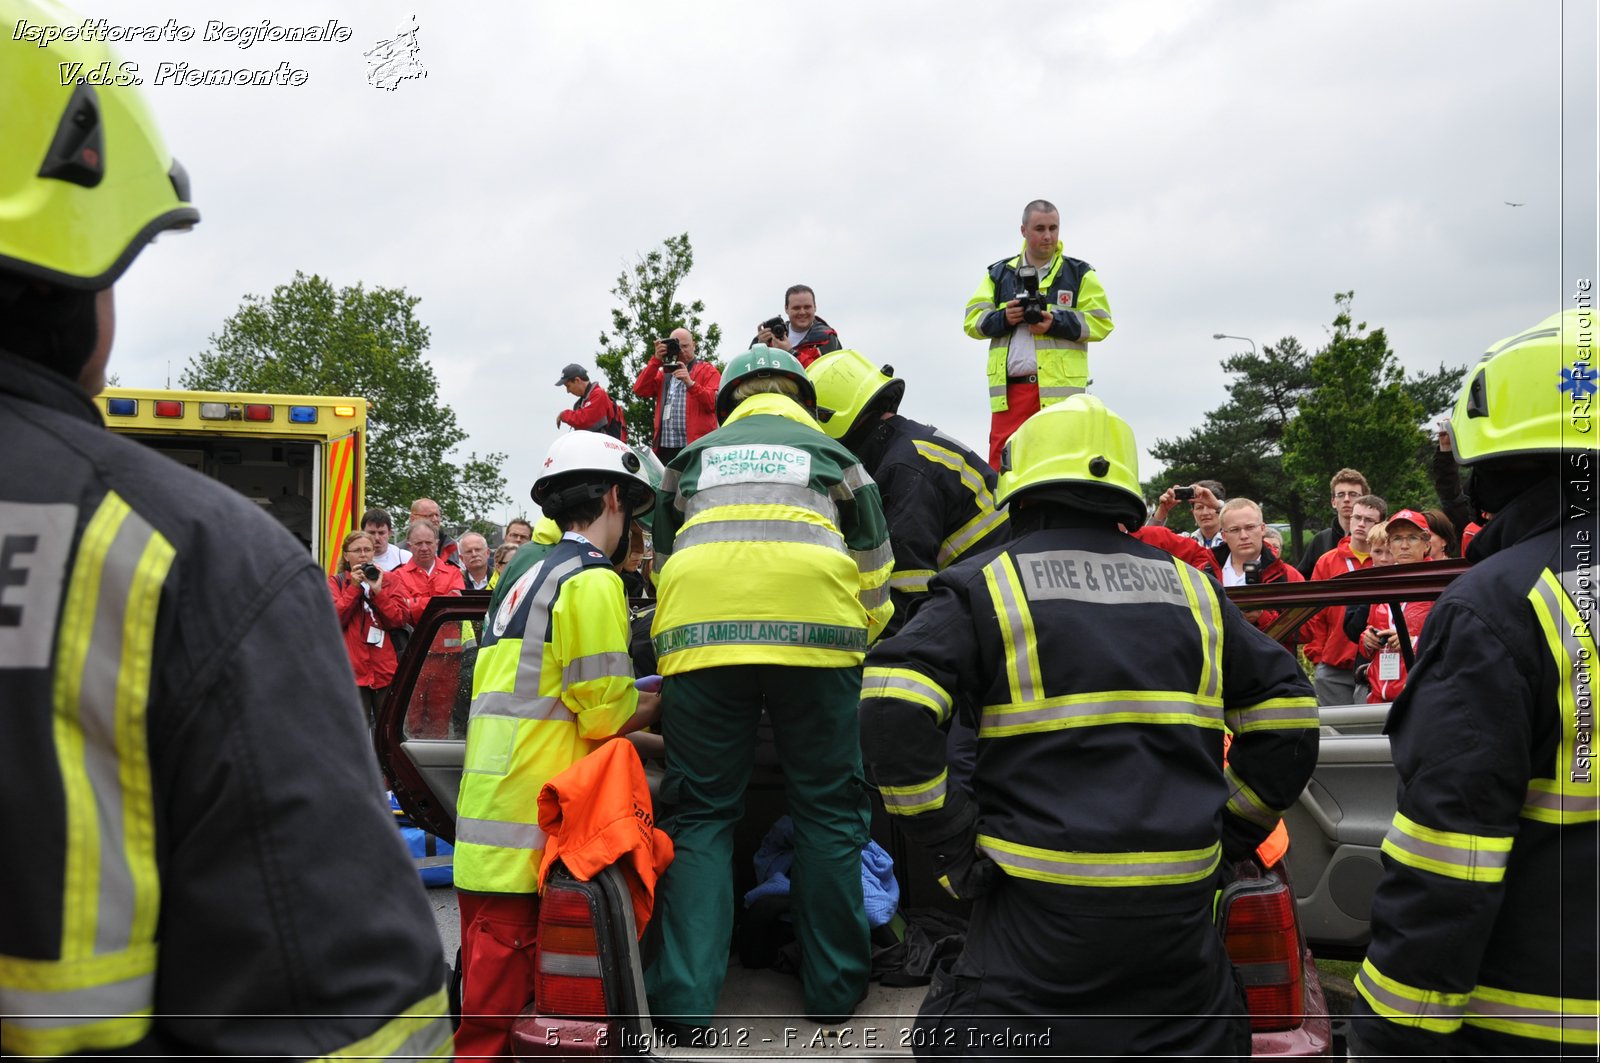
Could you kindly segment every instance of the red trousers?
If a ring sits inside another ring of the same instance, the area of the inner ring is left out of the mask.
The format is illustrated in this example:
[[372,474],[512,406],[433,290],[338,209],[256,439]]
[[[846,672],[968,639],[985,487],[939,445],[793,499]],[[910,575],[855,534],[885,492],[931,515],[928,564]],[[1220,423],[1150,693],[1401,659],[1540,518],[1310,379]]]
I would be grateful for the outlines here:
[[457,891],[461,922],[462,1022],[455,1035],[455,1052],[459,1058],[511,1058],[510,1032],[514,1021],[534,1000],[539,895],[488,895]]
[[989,465],[997,472],[1001,471],[1001,456],[1005,443],[1029,417],[1041,410],[1038,383],[1008,383],[1006,395],[1008,405],[1006,410],[992,412],[991,428],[989,446]]

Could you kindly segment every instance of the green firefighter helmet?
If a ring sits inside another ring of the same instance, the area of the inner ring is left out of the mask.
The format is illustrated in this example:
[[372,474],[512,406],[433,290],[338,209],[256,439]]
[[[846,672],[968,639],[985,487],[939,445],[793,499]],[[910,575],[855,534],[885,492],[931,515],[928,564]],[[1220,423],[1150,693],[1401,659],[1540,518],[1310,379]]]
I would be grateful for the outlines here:
[[104,42],[67,39],[60,30],[77,31],[84,19],[54,0],[0,0],[0,32],[8,46],[0,75],[0,220],[0,271],[74,289],[96,291],[112,285],[145,245],[163,230],[191,228],[200,218],[191,203],[187,174],[171,156],[136,87],[122,82],[131,75]]
[[1130,425],[1107,408],[1098,397],[1078,393],[1031,416],[1008,440],[1003,450],[996,502],[1005,505],[1016,497],[1057,488],[1095,487],[1122,495],[1131,516],[1135,506],[1142,520],[1144,504],[1137,468],[1137,446]]
[[1453,452],[1464,466],[1491,459],[1600,449],[1592,410],[1600,379],[1594,360],[1594,311],[1571,309],[1550,316],[1533,327],[1492,344],[1476,367],[1470,370],[1447,425]]
[[796,381],[800,389],[800,403],[809,410],[815,411],[816,401],[815,389],[798,359],[788,352],[763,345],[758,345],[731,358],[723,372],[721,384],[716,401],[716,413],[719,424],[725,422],[737,404],[733,396],[734,389],[742,382],[763,377],[788,377]]
[[834,439],[844,441],[859,429],[869,428],[874,415],[897,410],[905,389],[904,381],[895,377],[892,365],[879,367],[858,351],[846,349],[823,355],[805,369],[816,390],[818,421],[823,431]]

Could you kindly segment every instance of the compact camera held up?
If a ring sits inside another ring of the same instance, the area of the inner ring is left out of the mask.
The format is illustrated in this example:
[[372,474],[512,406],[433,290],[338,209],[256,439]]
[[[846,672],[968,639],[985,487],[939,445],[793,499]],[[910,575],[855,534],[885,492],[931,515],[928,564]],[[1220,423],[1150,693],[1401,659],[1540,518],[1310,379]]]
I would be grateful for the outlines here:
[[1036,324],[1045,320],[1047,315],[1044,298],[1040,291],[1038,269],[1030,264],[1017,267],[1016,272],[1023,291],[1017,296],[1020,307],[1023,311],[1023,321],[1028,324]]

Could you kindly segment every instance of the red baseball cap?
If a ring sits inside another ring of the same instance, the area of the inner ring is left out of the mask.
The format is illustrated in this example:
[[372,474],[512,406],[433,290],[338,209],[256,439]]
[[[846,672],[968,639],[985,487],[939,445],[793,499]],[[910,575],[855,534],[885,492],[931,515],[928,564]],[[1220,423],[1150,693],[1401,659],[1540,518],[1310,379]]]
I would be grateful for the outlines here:
[[1401,509],[1387,520],[1390,525],[1398,521],[1403,521],[1411,524],[1421,531],[1430,533],[1431,527],[1426,519],[1420,512],[1410,509]]

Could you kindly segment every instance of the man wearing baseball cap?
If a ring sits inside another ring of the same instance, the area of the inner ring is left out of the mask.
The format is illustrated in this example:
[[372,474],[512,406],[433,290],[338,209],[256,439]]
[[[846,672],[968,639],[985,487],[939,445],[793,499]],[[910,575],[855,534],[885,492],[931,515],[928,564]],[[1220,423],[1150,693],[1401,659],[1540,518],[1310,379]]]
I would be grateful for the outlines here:
[[573,409],[558,413],[557,426],[566,425],[576,430],[600,432],[621,440],[626,440],[625,414],[600,385],[590,382],[587,370],[579,364],[571,363],[564,368],[556,384],[577,397]]

